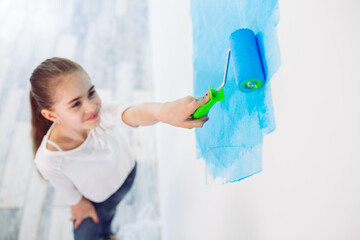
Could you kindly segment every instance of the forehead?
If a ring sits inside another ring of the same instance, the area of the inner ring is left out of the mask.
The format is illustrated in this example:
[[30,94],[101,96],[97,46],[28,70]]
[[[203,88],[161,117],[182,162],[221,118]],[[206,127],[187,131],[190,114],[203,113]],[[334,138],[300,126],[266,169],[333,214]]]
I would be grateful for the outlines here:
[[87,93],[89,89],[92,85],[91,81],[86,73],[77,71],[79,72],[76,72],[65,75],[55,89],[55,94],[56,103],[58,103],[67,104],[67,103],[75,98],[80,97],[87,94]]

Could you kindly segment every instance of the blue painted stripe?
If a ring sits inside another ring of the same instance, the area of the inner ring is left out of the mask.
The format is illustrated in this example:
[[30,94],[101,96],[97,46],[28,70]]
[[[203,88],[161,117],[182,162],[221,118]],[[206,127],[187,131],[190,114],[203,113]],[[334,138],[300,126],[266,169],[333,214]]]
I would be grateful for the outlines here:
[[235,1],[231,0],[191,0],[191,16],[192,20],[194,53],[193,57],[194,75],[194,96],[200,96],[205,94],[209,84],[214,88],[221,84],[227,51],[229,47],[229,37],[231,33],[240,28],[249,28],[255,32],[266,78],[266,83],[264,87],[257,91],[246,93],[239,90],[235,80],[233,66],[229,66],[228,80],[224,88],[226,99],[216,104],[209,113],[210,120],[200,129],[196,129],[197,151],[199,157],[204,157],[206,161],[207,173],[212,179],[219,179],[223,182],[234,182],[262,171],[262,150],[263,136],[275,130],[275,122],[271,95],[270,80],[280,65],[280,52],[277,37],[276,26],[279,20],[278,5],[277,0],[239,0]]

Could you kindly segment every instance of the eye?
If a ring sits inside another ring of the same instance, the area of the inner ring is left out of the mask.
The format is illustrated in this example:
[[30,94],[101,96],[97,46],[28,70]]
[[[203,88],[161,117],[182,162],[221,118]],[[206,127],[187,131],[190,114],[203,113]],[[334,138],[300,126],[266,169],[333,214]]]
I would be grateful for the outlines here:
[[93,91],[91,91],[88,95],[89,98],[94,96],[96,92],[94,89]]
[[72,107],[73,108],[80,106],[81,102],[80,104],[80,101],[78,101],[74,103]]

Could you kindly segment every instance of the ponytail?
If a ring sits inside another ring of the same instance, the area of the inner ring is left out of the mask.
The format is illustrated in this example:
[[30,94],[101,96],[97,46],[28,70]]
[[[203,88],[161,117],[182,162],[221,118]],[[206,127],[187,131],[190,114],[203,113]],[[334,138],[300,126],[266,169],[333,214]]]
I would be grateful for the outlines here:
[[32,145],[34,155],[35,155],[41,143],[42,139],[46,134],[52,124],[52,122],[44,117],[42,115],[38,105],[35,99],[31,90],[29,96],[30,96],[31,112],[31,134],[32,138],[33,146]]
[[29,94],[29,98],[31,107],[31,127],[32,125],[31,133],[33,144],[33,151],[34,156],[41,144],[43,138],[46,134],[53,122],[41,115],[41,110],[44,109],[52,110],[54,103],[54,90],[65,75],[80,71],[86,73],[80,65],[68,59],[55,57],[54,58],[48,59],[41,63],[33,72],[30,79],[31,85],[31,89]]

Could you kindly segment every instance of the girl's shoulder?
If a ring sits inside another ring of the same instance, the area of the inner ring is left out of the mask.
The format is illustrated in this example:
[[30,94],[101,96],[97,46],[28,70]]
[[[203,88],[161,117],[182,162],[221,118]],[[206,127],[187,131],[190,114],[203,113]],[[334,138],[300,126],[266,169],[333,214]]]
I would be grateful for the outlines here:
[[52,130],[55,126],[51,126],[48,132],[43,138],[41,143],[35,155],[35,157],[34,162],[36,166],[40,171],[42,170],[49,171],[54,169],[58,169],[60,165],[61,166],[62,157],[61,153],[63,152],[57,150],[53,151],[54,146],[48,148],[49,144],[48,143],[49,137]]
[[60,170],[61,166],[62,158],[62,156],[52,155],[45,152],[44,152],[42,148],[39,148],[35,156],[34,162],[36,167],[46,179],[47,177],[45,176],[53,175]]
[[125,111],[129,108],[135,105],[128,103],[126,103],[108,102],[102,106],[101,111],[100,109],[101,123],[102,127],[107,128],[112,128],[116,126],[119,126],[127,128],[132,128],[132,127],[128,125],[123,121],[122,116]]

